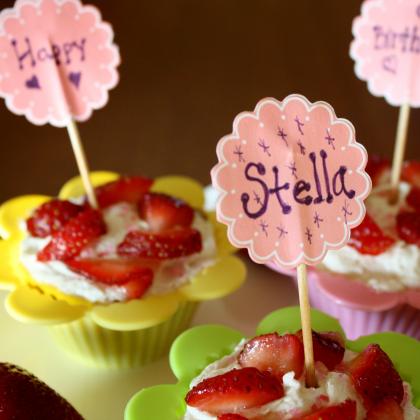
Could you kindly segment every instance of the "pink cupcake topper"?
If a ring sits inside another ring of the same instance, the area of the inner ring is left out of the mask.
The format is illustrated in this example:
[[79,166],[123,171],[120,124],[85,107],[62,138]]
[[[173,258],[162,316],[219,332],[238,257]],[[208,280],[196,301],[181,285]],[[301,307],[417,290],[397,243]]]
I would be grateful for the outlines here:
[[350,54],[355,61],[355,70],[358,77],[363,80],[367,81],[369,90],[373,95],[382,96],[392,105],[397,106],[407,104],[413,107],[420,107],[420,82],[419,78],[420,66],[420,2],[416,0],[368,0],[363,3],[361,15],[353,21],[353,31],[354,39],[351,45]]
[[217,206],[218,220],[228,225],[229,240],[236,246],[248,248],[251,258],[260,264],[274,261],[284,267],[294,267],[303,263],[313,265],[321,261],[329,249],[337,249],[343,247],[349,239],[351,229],[361,223],[365,213],[363,201],[369,193],[371,184],[368,175],[364,172],[367,156],[365,149],[355,141],[354,128],[348,120],[337,118],[332,107],[324,102],[310,103],[304,96],[290,95],[281,102],[268,98],[259,102],[254,112],[239,113],[234,122],[232,134],[226,136],[219,141],[217,151],[219,162],[212,170],[213,184],[221,193]]
[[0,95],[4,97],[8,108],[16,114],[23,115],[34,124],[42,124],[49,123],[59,127],[68,125],[71,119],[83,121],[89,118],[93,110],[104,106],[108,99],[108,90],[114,87],[118,81],[117,67],[120,61],[118,49],[113,42],[113,32],[110,25],[102,21],[98,10],[91,6],[83,6],[79,0],[18,0],[13,9],[6,9],[0,15]]

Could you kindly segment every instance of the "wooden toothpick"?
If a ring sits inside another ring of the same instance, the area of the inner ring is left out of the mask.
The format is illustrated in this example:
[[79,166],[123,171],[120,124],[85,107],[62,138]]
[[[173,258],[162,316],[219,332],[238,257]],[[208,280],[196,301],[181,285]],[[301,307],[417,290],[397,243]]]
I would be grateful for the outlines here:
[[392,190],[396,192],[395,197],[398,198],[398,186],[400,181],[402,166],[404,159],[405,150],[407,141],[407,136],[409,123],[410,111],[410,104],[403,104],[400,108],[398,123],[393,159],[391,177],[391,186]]
[[313,345],[311,323],[311,317],[307,279],[307,269],[305,264],[299,264],[297,267],[297,272],[298,286],[300,310],[301,315],[302,333],[304,348],[305,363],[306,383],[307,387],[317,387],[317,382],[315,373],[313,349]]
[[73,150],[77,164],[82,180],[86,193],[89,203],[92,208],[98,208],[98,205],[94,191],[89,175],[89,169],[88,164],[81,139],[79,133],[77,125],[72,118],[67,126],[68,132]]

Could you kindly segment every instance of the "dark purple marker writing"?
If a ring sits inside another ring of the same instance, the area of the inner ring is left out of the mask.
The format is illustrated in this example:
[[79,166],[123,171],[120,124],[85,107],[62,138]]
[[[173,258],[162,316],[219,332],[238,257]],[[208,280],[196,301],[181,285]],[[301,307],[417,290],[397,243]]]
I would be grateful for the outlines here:
[[57,66],[64,65],[68,65],[77,60],[81,62],[86,59],[86,39],[75,40],[61,44],[52,43],[48,46],[34,47],[29,37],[25,37],[20,43],[17,39],[11,39],[11,44],[14,50],[17,60],[19,69],[24,71],[26,65],[33,67],[42,62],[53,60]]
[[[249,194],[245,192],[241,194],[241,199],[244,212],[249,217],[255,219],[260,217],[266,213],[271,198],[275,198],[279,206],[279,210],[284,214],[288,214],[292,212],[292,208],[291,203],[295,202],[299,205],[303,205],[318,204],[325,201],[330,205],[334,200],[334,198],[342,195],[351,200],[357,193],[346,184],[347,167],[341,166],[334,172],[332,177],[330,177],[328,166],[328,155],[326,151],[322,149],[318,155],[314,152],[309,153],[309,159],[313,168],[313,179],[299,179],[292,185],[288,182],[282,182],[279,167],[275,165],[271,168],[271,172],[267,170],[263,163],[250,162],[245,166],[244,175],[247,180],[253,183],[253,190],[254,198],[258,195],[258,201],[250,199]],[[315,223],[319,224],[323,220],[319,218]],[[258,186],[258,193],[254,191]],[[317,162],[320,156],[321,163]],[[287,193],[288,189],[292,191]]]

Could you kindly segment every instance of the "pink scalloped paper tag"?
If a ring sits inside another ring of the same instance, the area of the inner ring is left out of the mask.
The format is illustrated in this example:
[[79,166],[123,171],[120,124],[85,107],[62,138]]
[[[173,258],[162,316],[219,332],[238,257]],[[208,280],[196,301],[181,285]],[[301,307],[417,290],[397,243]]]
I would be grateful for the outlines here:
[[217,145],[218,164],[211,170],[212,182],[220,193],[217,205],[218,220],[228,225],[228,237],[235,247],[247,248],[252,259],[258,263],[274,262],[286,268],[294,267],[301,263],[312,265],[319,263],[329,249],[338,249],[344,246],[350,237],[350,229],[360,224],[365,214],[364,201],[371,189],[370,179],[364,170],[367,160],[367,154],[363,146],[356,142],[354,127],[349,121],[336,117],[333,108],[325,102],[310,103],[305,97],[293,94],[287,97],[281,102],[271,98],[261,100],[253,112],[245,112],[238,115],[233,123],[233,133],[222,138]]
[[350,48],[350,55],[355,61],[355,73],[362,80],[367,81],[369,91],[376,96],[383,96],[391,105],[398,106],[408,104],[413,107],[420,107],[420,0],[365,0],[362,6],[361,15],[354,19],[353,26],[354,39]]
[[116,86],[118,79],[117,67],[121,61],[118,49],[113,42],[113,31],[110,25],[102,21],[100,13],[96,7],[82,5],[79,0],[18,0],[13,8],[2,11],[0,15],[0,95],[5,98],[7,107],[13,112],[19,115],[25,115],[28,120],[39,125],[47,123],[61,127],[67,125],[72,118],[78,121],[83,121],[89,118],[93,110],[103,107],[108,102],[108,90]]

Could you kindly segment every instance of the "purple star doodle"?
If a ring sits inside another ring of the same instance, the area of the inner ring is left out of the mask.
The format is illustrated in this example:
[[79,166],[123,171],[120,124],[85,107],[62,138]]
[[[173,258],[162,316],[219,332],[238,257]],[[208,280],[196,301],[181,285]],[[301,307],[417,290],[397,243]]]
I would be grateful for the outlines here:
[[241,148],[240,144],[239,146],[235,146],[235,149],[233,153],[234,154],[238,156],[238,161],[241,162],[245,162],[245,159],[243,157],[244,153],[241,149]]
[[254,200],[255,202],[260,205],[262,204],[261,197],[254,191],[253,190]]
[[309,244],[312,244],[312,239],[313,235],[308,227],[306,227],[305,235],[307,236],[307,241],[308,239]]
[[302,143],[300,139],[297,143],[299,147],[300,151],[300,152],[302,155],[306,155],[306,148]]
[[329,146],[330,145],[333,149],[334,150],[335,150],[335,146],[334,141],[335,143],[335,138],[331,136],[329,129],[325,130],[327,131],[327,137],[326,135],[325,140],[327,140]]
[[315,212],[314,219],[314,224],[316,224],[318,228],[320,227],[320,223],[324,221],[317,212]]
[[296,164],[295,162],[291,162],[287,167],[288,168],[291,170],[292,174],[292,177],[293,175],[295,179],[299,178],[297,176],[297,171]]
[[284,132],[283,128],[278,127],[277,135],[281,138],[288,148],[287,134]]
[[350,204],[345,199],[344,204],[342,207],[342,211],[344,216],[345,222],[347,225],[347,216],[354,214],[350,211]]
[[276,227],[276,228],[279,233],[278,239],[281,239],[282,237],[287,235],[288,233],[283,226],[280,226]]
[[267,230],[269,226],[264,220],[261,220],[260,224],[259,222],[259,227],[260,225],[262,232],[266,235],[264,236],[268,237],[268,232]]
[[294,120],[296,122],[297,126],[298,129],[301,135],[304,135],[304,131],[303,133],[302,126],[303,128],[305,124],[299,120],[298,116],[296,116]]
[[262,148],[264,153],[266,153],[270,158],[271,156],[271,154],[269,150],[270,148],[271,147],[266,144],[264,139],[260,139],[260,142],[259,140],[258,145]]

